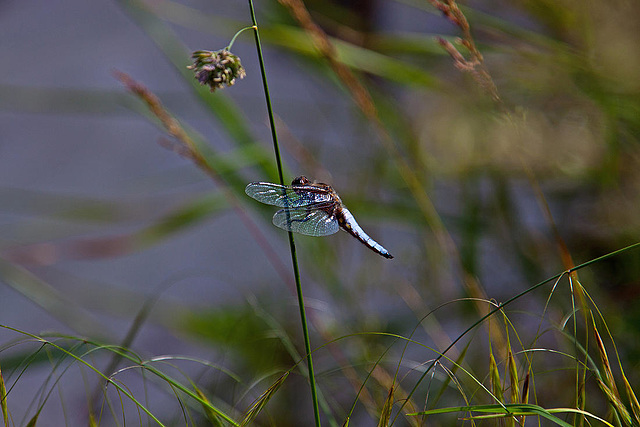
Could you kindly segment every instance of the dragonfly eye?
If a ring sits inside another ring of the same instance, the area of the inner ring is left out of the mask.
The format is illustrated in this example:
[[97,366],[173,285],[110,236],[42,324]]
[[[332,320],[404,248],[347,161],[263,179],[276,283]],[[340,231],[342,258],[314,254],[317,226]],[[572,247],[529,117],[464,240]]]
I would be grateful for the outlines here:
[[305,176],[299,176],[292,181],[292,185],[307,185],[311,183]]

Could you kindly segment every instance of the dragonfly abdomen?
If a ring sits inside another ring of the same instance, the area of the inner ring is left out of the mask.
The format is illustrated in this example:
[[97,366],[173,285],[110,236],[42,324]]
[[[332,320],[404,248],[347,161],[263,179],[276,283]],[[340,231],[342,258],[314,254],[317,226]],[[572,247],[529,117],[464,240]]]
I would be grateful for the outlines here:
[[368,235],[359,225],[349,210],[343,205],[337,213],[339,224],[343,229],[355,237],[372,250],[389,259],[394,258],[387,250]]

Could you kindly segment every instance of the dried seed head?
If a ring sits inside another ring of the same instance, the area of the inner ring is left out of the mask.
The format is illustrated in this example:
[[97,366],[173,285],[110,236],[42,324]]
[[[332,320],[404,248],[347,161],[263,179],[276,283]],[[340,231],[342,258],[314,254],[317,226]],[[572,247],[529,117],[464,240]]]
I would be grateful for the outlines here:
[[193,65],[186,67],[194,71],[195,77],[201,84],[209,86],[211,93],[226,86],[231,86],[235,83],[236,79],[241,79],[245,77],[246,73],[238,57],[224,48],[223,50],[211,51],[202,50],[193,52],[192,57],[194,61]]

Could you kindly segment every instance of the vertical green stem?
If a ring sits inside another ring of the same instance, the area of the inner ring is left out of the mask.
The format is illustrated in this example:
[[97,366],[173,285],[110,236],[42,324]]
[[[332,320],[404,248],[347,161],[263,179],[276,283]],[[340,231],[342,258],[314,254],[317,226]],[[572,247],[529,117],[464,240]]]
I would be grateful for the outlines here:
[[[314,413],[316,427],[321,427],[316,386],[312,358],[311,348],[306,315],[296,251],[293,234],[290,230],[288,234],[297,294],[305,346]],[[248,0],[250,9],[261,72],[271,131],[280,182],[284,186],[283,172],[272,106],[269,92],[259,34],[254,8],[252,0]]]

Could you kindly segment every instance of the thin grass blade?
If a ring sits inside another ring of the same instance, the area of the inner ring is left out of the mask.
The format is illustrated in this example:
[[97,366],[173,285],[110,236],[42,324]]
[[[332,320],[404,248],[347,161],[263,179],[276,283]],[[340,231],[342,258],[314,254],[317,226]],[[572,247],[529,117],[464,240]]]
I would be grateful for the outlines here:
[[211,408],[211,404],[206,396],[198,387],[194,385],[194,389],[196,393],[201,400],[202,406],[208,420],[213,427],[223,427],[224,425],[221,419],[217,415]]
[[521,403],[526,404],[528,403],[529,393],[529,392],[530,370],[526,375],[524,380],[522,392]]
[[512,403],[519,403],[519,381],[516,362],[512,351],[509,347],[508,356],[508,360],[507,360],[510,379],[511,395],[510,399]]
[[511,343],[510,339],[509,328],[509,321],[507,317],[505,311],[502,312],[505,325],[505,333],[507,349],[507,371],[509,375],[510,389],[510,403],[519,403],[519,381],[518,370]]
[[39,417],[39,413],[35,415],[34,416],[26,425],[26,427],[34,427],[38,424],[37,423]]
[[262,410],[268,402],[280,388],[290,373],[286,372],[276,380],[276,382],[269,387],[255,402],[247,412],[245,416],[240,425],[242,427],[249,425]]
[[[451,380],[451,376],[447,375],[442,381],[442,385],[438,391],[435,397],[431,403],[431,406],[435,406],[439,401],[449,386]],[[466,345],[453,365],[451,369],[451,372],[454,376],[462,364],[464,360],[471,343],[470,340]]]
[[604,344],[594,322],[592,326],[598,349],[599,354],[603,367],[602,369],[605,374],[605,382],[608,387],[618,400],[620,400],[619,393],[616,386],[615,380]]
[[[464,412],[470,412],[491,413],[492,418],[496,417],[511,416],[517,415],[522,416],[540,416],[562,427],[572,427],[570,424],[555,416],[551,411],[536,405],[526,404],[508,404],[504,405],[496,404],[490,405],[475,405],[460,407],[454,407],[442,408],[415,413],[405,414],[408,416],[412,416],[438,414]],[[561,408],[559,409],[554,409],[553,412],[575,412],[570,408]]]
[[623,421],[625,425],[630,426],[634,425],[631,418],[630,414],[626,408],[623,403],[616,394],[604,381],[598,378],[596,380],[601,390],[607,397],[610,403],[613,407],[615,411]]
[[[508,347],[507,364],[507,368],[509,373],[510,387],[510,399],[511,403],[519,403],[519,384],[517,368],[516,363],[512,350],[509,339],[507,333]],[[507,426],[515,426],[516,419],[512,417],[507,419]]]
[[0,407],[2,411],[4,424],[5,427],[9,427],[8,414],[8,409],[6,397],[7,395],[6,387],[2,373],[0,368]]
[[380,418],[378,423],[378,427],[387,427],[389,423],[390,418],[393,405],[394,397],[395,386],[391,386],[389,392],[382,409]]
[[602,364],[602,369],[605,375],[604,380],[597,378],[598,384],[607,397],[614,408],[625,424],[629,426],[633,425],[632,417],[622,401],[619,394],[606,350],[606,349],[594,321],[592,323],[593,330],[597,345],[599,354]]
[[637,424],[640,425],[640,405],[633,389],[629,383],[626,377],[623,372],[622,376],[627,394],[634,417]]
[[81,308],[67,299],[65,295],[60,292],[48,283],[36,276],[27,269],[15,265],[0,258],[0,277],[6,285],[8,285],[21,294],[41,307],[57,319],[62,322],[68,325],[79,333],[88,336],[95,335],[95,331],[100,331],[104,330],[104,325],[92,317],[87,315]]
[[490,362],[489,371],[493,395],[498,402],[504,402],[504,397],[502,388],[501,384],[500,375],[494,356],[492,350],[490,350]]

